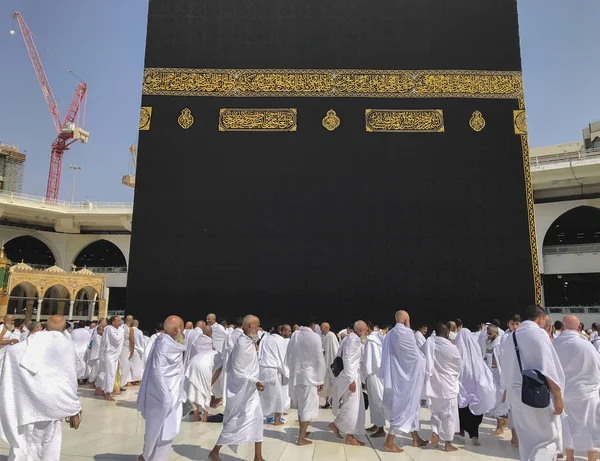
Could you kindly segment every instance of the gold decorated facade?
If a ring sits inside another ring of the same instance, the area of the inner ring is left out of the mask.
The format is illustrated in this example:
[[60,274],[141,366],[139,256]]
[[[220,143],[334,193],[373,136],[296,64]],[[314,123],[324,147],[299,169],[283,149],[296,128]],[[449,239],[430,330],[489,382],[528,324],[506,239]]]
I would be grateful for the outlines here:
[[296,108],[276,109],[222,108],[219,113],[218,130],[221,131],[282,131],[287,132],[296,131],[297,127],[297,112]]
[[365,114],[366,131],[371,132],[444,132],[444,126],[443,111],[438,109],[424,110],[404,110],[382,109],[366,109]]
[[169,68],[145,68],[143,83],[143,95],[195,96],[242,97],[361,97],[396,98],[492,98],[515,99],[523,96],[522,73],[509,71],[418,70],[297,70],[281,69],[265,70],[243,69],[191,69]]

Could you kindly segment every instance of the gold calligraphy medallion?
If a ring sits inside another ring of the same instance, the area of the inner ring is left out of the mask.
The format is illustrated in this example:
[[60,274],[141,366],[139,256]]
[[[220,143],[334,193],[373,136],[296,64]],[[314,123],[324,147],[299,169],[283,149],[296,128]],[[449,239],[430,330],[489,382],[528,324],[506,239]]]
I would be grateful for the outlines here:
[[486,124],[486,122],[482,115],[483,114],[479,111],[474,111],[469,122],[470,127],[471,127],[474,131],[479,132],[483,130]]
[[151,121],[152,113],[152,107],[141,107],[140,112],[139,130],[142,131],[146,131],[150,130]]
[[339,127],[340,123],[340,118],[339,118],[334,110],[329,110],[326,115],[322,120],[322,124],[327,130],[332,131]]
[[514,122],[515,134],[522,135],[527,135],[527,129],[526,110],[514,110]]
[[184,108],[178,118],[178,122],[180,126],[184,129],[188,129],[192,126],[194,122],[194,118],[190,109],[186,108]]
[[297,109],[293,108],[279,109],[260,109],[238,108],[220,108],[218,128],[219,131],[284,131],[289,132],[297,130]]
[[439,109],[411,110],[379,109],[365,109],[366,132],[444,132],[444,126],[443,111]]

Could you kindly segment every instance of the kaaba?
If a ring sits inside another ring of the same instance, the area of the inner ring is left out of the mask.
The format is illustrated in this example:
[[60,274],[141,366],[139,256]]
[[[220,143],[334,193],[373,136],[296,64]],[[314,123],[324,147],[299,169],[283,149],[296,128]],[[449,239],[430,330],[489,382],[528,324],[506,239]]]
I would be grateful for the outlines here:
[[211,311],[228,320],[250,313],[260,316],[263,326],[300,322],[309,313],[340,328],[358,319],[393,325],[395,310],[407,309],[414,324],[457,318],[473,323],[500,317],[541,300],[520,51],[516,0],[150,0],[139,138],[139,149],[126,309],[147,324],[174,313],[194,322]]

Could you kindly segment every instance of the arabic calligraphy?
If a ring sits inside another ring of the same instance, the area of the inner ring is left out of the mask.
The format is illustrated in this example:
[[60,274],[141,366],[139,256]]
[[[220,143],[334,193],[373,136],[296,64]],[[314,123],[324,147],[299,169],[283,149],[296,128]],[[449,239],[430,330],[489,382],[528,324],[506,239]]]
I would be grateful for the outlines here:
[[142,131],[146,131],[150,130],[152,113],[152,107],[141,107],[140,112],[139,130]]
[[184,108],[178,118],[178,122],[181,127],[186,130],[190,128],[193,124],[195,119],[194,118],[190,109],[188,108]]
[[297,109],[293,108],[281,109],[251,109],[243,108],[239,109],[225,108],[220,109],[218,128],[219,131],[297,131]]
[[469,122],[469,124],[474,131],[479,132],[485,128],[486,122],[481,112],[479,111],[474,111],[471,118]]
[[514,122],[515,134],[522,135],[527,135],[527,127],[526,110],[514,110]]
[[502,71],[422,70],[352,70],[348,69],[328,70],[308,70],[280,69],[266,70],[244,69],[191,69],[169,68],[145,68],[143,86],[143,95],[198,96],[250,97],[363,97],[400,98],[454,97],[469,98],[494,98],[513,99],[523,96],[523,86],[520,72]]
[[444,126],[443,111],[439,109],[411,110],[375,109],[365,109],[366,131],[371,132],[444,132]]

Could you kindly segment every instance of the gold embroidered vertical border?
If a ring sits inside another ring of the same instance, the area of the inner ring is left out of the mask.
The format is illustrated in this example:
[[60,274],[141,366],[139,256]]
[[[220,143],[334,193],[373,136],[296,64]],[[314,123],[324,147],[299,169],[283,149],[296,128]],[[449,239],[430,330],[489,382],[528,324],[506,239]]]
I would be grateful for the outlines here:
[[141,107],[140,112],[139,130],[142,131],[146,131],[150,130],[152,114],[152,107]]
[[219,131],[251,131],[292,132],[297,130],[297,108],[272,109],[234,108],[222,108],[219,113],[218,128]]
[[490,98],[515,99],[523,96],[522,72],[514,71],[452,70],[362,70],[340,69],[219,69],[152,68],[145,68],[143,86],[143,95],[244,97],[367,97],[390,98]]
[[[542,301],[542,288],[541,277],[539,269],[539,263],[537,237],[535,220],[534,195],[530,165],[529,146],[527,132],[520,135],[521,140],[523,165],[524,171],[526,195],[526,201],[528,217],[528,223],[530,242],[530,248],[532,260],[532,265],[534,285],[534,295],[536,304],[541,305]],[[524,98],[519,98],[519,111],[514,112],[525,112],[525,103]]]
[[405,110],[391,109],[366,109],[365,114],[366,132],[444,132],[444,124],[443,111],[439,109]]
[[527,135],[527,129],[526,110],[517,110],[513,112],[515,134],[522,135]]

